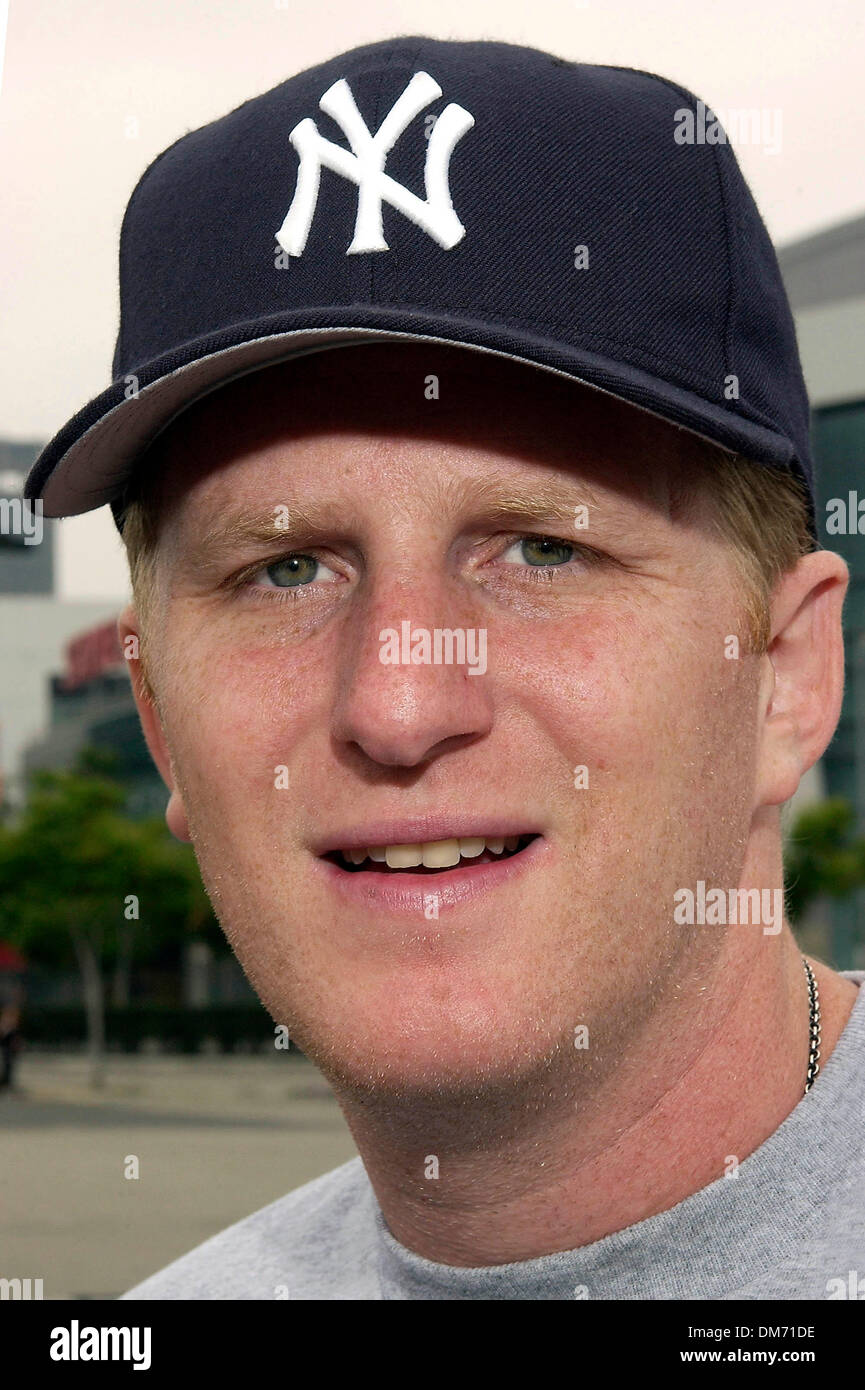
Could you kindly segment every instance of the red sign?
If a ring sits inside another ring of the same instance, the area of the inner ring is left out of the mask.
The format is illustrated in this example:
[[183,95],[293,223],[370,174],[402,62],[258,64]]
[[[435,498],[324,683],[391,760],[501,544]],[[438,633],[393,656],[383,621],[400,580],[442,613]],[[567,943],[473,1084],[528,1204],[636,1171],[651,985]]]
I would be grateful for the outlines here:
[[13,946],[6,942],[0,942],[0,971],[7,972],[19,972],[26,968],[27,962],[23,955]]
[[124,658],[117,631],[115,620],[110,620],[72,639],[66,647],[66,668],[64,685],[67,690],[75,689],[101,675],[105,670],[123,663]]

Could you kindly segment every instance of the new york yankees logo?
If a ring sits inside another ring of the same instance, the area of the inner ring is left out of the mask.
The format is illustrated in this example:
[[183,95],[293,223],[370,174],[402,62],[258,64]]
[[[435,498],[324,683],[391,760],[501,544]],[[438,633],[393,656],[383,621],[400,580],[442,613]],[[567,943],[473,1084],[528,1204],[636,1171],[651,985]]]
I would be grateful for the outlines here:
[[384,172],[386,156],[413,119],[443,92],[431,75],[420,71],[415,74],[373,135],[361,116],[347,82],[341,78],[328,89],[319,102],[320,109],[339,123],[349,142],[351,153],[321,135],[312,119],[304,118],[291,130],[289,138],[300,157],[295,195],[275,239],[287,254],[300,257],[304,250],[317,204],[322,165],[357,183],[357,207],[354,234],[346,254],[389,250],[383,234],[382,201],[386,200],[434,239],[444,249],[449,250],[460,241],[466,232],[453,207],[448,182],[449,161],[456,143],[474,124],[474,118],[463,107],[451,102],[437,118],[428,141],[424,169],[425,201]]

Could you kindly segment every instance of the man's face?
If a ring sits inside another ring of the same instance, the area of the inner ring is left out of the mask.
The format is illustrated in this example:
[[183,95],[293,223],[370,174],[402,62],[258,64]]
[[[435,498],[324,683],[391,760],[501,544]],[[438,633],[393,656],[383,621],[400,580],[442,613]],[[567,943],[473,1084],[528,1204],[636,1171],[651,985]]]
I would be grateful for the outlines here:
[[[176,782],[205,882],[229,940],[264,1005],[333,1080],[397,1091],[491,1086],[537,1070],[544,1058],[574,1054],[574,1027],[584,1023],[598,1041],[636,1029],[652,1002],[687,978],[698,986],[720,945],[721,932],[673,925],[674,892],[700,880],[737,886],[753,817],[758,661],[726,657],[725,638],[743,630],[728,549],[712,537],[700,507],[688,515],[675,505],[675,480],[687,472],[695,440],[645,413],[528,367],[451,348],[365,345],[296,361],[242,379],[198,403],[165,436],[158,598],[149,623],[149,669]],[[382,662],[383,632],[409,630],[463,629],[487,665]],[[338,851],[455,840],[469,841],[458,867],[401,870],[372,859],[351,867]],[[261,535],[230,538],[233,525],[252,521]],[[478,857],[476,838],[494,843]]]

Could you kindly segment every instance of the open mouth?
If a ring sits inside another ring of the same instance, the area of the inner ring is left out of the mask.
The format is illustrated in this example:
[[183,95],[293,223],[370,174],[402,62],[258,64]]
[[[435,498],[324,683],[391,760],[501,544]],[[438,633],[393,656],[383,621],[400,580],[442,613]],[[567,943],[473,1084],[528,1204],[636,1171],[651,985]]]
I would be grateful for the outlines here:
[[476,865],[492,863],[514,858],[523,852],[539,835],[533,833],[517,836],[480,838],[474,837],[432,842],[424,844],[383,846],[331,851],[321,857],[349,873],[371,873],[385,875],[404,873],[434,875]]

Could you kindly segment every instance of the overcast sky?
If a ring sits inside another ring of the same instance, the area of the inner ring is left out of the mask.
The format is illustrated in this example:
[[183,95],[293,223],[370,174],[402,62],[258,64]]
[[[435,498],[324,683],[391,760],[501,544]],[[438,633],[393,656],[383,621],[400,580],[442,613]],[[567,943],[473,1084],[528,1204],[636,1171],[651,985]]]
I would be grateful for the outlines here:
[[[775,154],[755,145],[733,144],[772,236],[780,245],[865,211],[865,102],[865,7],[860,0],[504,0],[366,0],[77,0],[10,0],[0,103],[0,264],[3,270],[0,333],[0,438],[45,440],[108,382],[117,323],[116,257],[120,223],[129,194],[148,162],[180,135],[336,52],[396,34],[424,33],[443,38],[493,38],[529,44],[573,59],[645,68],[680,81],[718,110],[754,108],[781,112],[782,148]],[[59,590],[67,597],[121,597],[128,591],[123,560],[108,509],[61,523]]]

